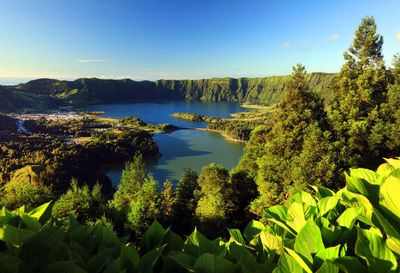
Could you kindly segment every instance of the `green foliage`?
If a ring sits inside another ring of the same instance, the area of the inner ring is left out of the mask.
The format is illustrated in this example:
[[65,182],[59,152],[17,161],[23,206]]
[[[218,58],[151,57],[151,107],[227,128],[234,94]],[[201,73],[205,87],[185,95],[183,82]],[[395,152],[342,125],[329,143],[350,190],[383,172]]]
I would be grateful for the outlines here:
[[24,181],[17,181],[12,183],[7,183],[3,188],[0,197],[0,205],[5,207],[11,210],[15,209],[24,205],[30,208],[35,207],[46,202],[50,201],[54,197],[51,191],[48,187],[35,183],[27,183]]
[[141,186],[140,190],[137,191],[130,202],[129,206],[129,210],[127,216],[127,224],[129,229],[134,231],[136,238],[140,238],[144,232],[154,219],[159,218],[162,211],[162,207],[161,198],[158,187],[158,182],[151,177],[146,178]]
[[215,165],[213,163],[203,168],[198,180],[198,183],[200,187],[200,198],[197,205],[195,214],[196,220],[200,225],[200,229],[206,233],[211,234],[216,230],[221,230],[221,228],[227,224],[229,210],[234,206],[230,199],[231,195],[230,179],[228,171],[220,165]]
[[220,118],[215,118],[198,114],[188,113],[176,113],[169,115],[174,118],[179,119],[187,120],[195,122],[215,122],[220,120]]
[[250,135],[253,130],[258,126],[264,126],[270,128],[272,125],[272,118],[274,113],[276,109],[276,106],[268,107],[268,110],[260,109],[262,110],[247,111],[233,114],[234,118],[232,119],[219,119],[214,122],[210,123],[207,127],[209,129],[218,131],[223,133],[234,139],[246,141],[250,140]]
[[71,216],[67,230],[49,218],[49,203],[30,211],[23,208],[10,212],[3,208],[0,212],[0,266],[1,272],[211,272],[376,272],[398,272],[400,259],[400,199],[398,195],[400,188],[400,160],[387,159],[387,163],[380,166],[376,172],[366,169],[352,169],[346,177],[347,185],[336,193],[325,188],[314,187],[315,197],[306,192],[301,191],[291,197],[287,206],[276,206],[266,209],[265,216],[269,223],[268,227],[257,221],[251,221],[243,232],[230,228],[228,240],[219,239],[210,240],[195,229],[185,240],[169,229],[165,229],[155,220],[143,234],[141,241],[136,247],[119,238],[101,222],[88,225],[81,225]]
[[[118,189],[114,195],[114,199],[109,204],[109,216],[113,221],[118,231],[122,233],[129,231],[133,231],[132,238],[138,240],[143,234],[146,229],[154,219],[160,218],[162,213],[167,211],[167,208],[163,206],[167,200],[162,198],[163,196],[159,191],[158,182],[153,179],[153,177],[148,175],[145,166],[142,155],[137,153],[134,158],[133,162],[126,163]],[[172,200],[168,200],[168,206],[171,206]]]
[[224,232],[223,227],[241,227],[251,219],[253,215],[249,214],[247,208],[250,203],[256,196],[256,186],[252,178],[248,176],[247,172],[242,170],[235,170],[230,174],[222,166],[212,164],[203,168],[198,180],[200,188],[200,198],[198,201],[195,213],[196,221],[201,231],[210,236],[223,235],[223,233],[219,234],[216,230]]
[[371,166],[379,158],[389,155],[386,145],[385,138],[385,129],[386,125],[385,120],[380,118],[380,113],[382,110],[382,104],[387,101],[388,75],[384,65],[382,51],[383,37],[376,32],[376,25],[373,17],[364,17],[355,35],[355,37],[352,45],[344,55],[346,62],[343,66],[339,74],[335,77],[332,87],[334,98],[331,110],[329,114],[332,125],[337,134],[341,149],[341,163],[346,169],[350,166]]
[[[23,123],[32,127],[28,130],[42,134],[28,135],[14,131],[5,123],[4,129],[0,129],[0,178],[3,184],[10,188],[18,185],[31,184],[34,189],[45,191],[50,187],[55,196],[66,192],[72,177],[76,178],[81,184],[85,183],[92,187],[97,183],[101,184],[105,193],[109,193],[108,198],[112,192],[112,186],[109,180],[105,175],[98,171],[107,164],[124,162],[130,159],[138,150],[146,156],[158,154],[158,148],[150,133],[137,128],[113,132],[104,132],[98,131],[95,135],[95,141],[90,141],[83,143],[71,143],[67,138],[66,134],[77,132],[93,133],[94,128],[98,127],[105,129],[111,125],[91,119],[82,118],[74,121],[58,121],[38,120]],[[44,134],[55,134],[59,137]]]
[[125,168],[122,172],[121,180],[119,186],[118,184],[118,189],[114,196],[114,203],[117,208],[121,208],[129,206],[130,201],[134,199],[134,197],[141,188],[144,183],[147,176],[147,172],[145,168],[145,163],[144,163],[142,154],[138,153],[134,156],[133,161],[125,163]]
[[249,166],[251,174],[256,180],[260,196],[252,203],[252,212],[261,216],[264,207],[283,202],[295,192],[300,189],[305,189],[311,179],[316,185],[329,185],[335,173],[335,169],[333,147],[331,143],[331,137],[322,99],[311,91],[305,79],[305,68],[299,64],[293,68],[293,76],[286,89],[285,94],[274,116],[273,124],[270,130],[264,127],[255,130],[249,143],[246,148],[248,154],[243,157],[239,165],[243,167]]
[[198,178],[198,174],[191,168],[189,167],[184,169],[184,171],[178,183],[175,194],[175,198],[172,206],[173,220],[173,229],[177,231],[182,234],[190,233],[193,229],[193,217],[197,206],[198,198],[195,193],[199,192]]
[[76,219],[81,222],[86,222],[91,220],[95,220],[98,216],[103,214],[106,209],[104,205],[105,199],[101,191],[101,185],[96,184],[91,191],[90,191],[88,186],[79,187],[76,179],[72,179],[70,188],[65,194],[61,195],[57,201],[55,202],[52,211],[52,216],[61,220],[66,223],[71,215]]
[[165,217],[169,218],[172,216],[173,210],[173,206],[175,198],[175,195],[174,186],[171,181],[167,180],[164,184],[163,183],[164,189],[161,194],[162,196],[162,213]]

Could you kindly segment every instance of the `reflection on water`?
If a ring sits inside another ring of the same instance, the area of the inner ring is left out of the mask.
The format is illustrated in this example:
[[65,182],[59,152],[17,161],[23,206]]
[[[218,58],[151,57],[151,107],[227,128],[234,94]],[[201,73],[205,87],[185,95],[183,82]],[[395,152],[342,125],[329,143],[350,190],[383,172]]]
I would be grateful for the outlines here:
[[[155,179],[162,183],[168,178],[176,183],[183,172],[183,169],[190,166],[200,174],[201,168],[213,162],[222,165],[229,170],[237,165],[239,158],[242,157],[244,144],[240,142],[232,142],[226,141],[220,134],[210,133],[206,131],[192,130],[179,130],[168,135],[158,134],[153,137],[158,145],[163,156],[159,158],[148,160],[146,162],[148,171],[153,175]],[[115,185],[119,184],[123,166],[115,166],[106,173]]]
[[[146,161],[148,171],[162,184],[166,179],[170,179],[175,183],[179,180],[184,168],[190,166],[199,173],[203,167],[213,162],[222,165],[229,170],[237,165],[239,158],[242,156],[244,144],[240,142],[230,142],[217,133],[197,130],[179,130],[169,134],[156,134],[153,138],[159,146],[161,157]],[[179,102],[145,103],[117,104],[97,105],[86,108],[92,111],[104,111],[106,117],[121,118],[132,115],[152,124],[165,123],[169,123],[186,128],[201,127],[206,127],[207,123],[196,123],[173,119],[168,115],[177,112],[188,112],[195,113],[217,117],[230,117],[230,113],[238,112],[244,110],[238,104],[226,103],[209,103],[178,101]],[[123,167],[122,164],[110,168],[106,173],[116,187],[119,183]]]
[[175,119],[168,115],[179,112],[194,113],[208,116],[226,118],[231,118],[229,114],[247,110],[236,103],[214,103],[204,102],[182,101],[160,101],[158,102],[144,102],[120,104],[107,104],[90,106],[85,108],[85,110],[94,111],[103,111],[106,113],[101,116],[116,118],[123,118],[127,116],[132,115],[143,120],[144,121],[153,124],[169,123],[178,126],[186,128],[201,127],[203,128],[207,126],[207,123],[193,122],[183,120]]

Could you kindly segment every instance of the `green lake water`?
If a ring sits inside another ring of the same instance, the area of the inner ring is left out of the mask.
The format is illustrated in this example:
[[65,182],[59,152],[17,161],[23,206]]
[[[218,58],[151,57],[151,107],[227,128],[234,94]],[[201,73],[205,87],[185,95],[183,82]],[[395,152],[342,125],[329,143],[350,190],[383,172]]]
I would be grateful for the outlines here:
[[[155,179],[162,183],[167,179],[172,180],[175,184],[179,179],[185,167],[191,167],[199,173],[203,167],[211,163],[220,164],[229,170],[236,166],[243,153],[244,144],[240,142],[227,141],[224,137],[217,133],[198,130],[187,129],[176,131],[170,134],[156,134],[153,138],[156,142],[162,155],[160,158],[149,160],[146,161],[148,172],[153,175]],[[182,101],[168,101],[164,102],[144,102],[124,104],[114,104],[96,105],[85,108],[91,111],[105,111],[104,117],[121,118],[132,115],[152,124],[165,123],[169,123],[186,128],[195,128],[206,127],[207,123],[198,123],[174,119],[168,115],[177,112],[187,112],[201,114],[216,117],[229,118],[231,113],[247,110],[238,104],[232,103],[209,103]],[[106,171],[106,175],[111,179],[113,185],[118,185],[124,164],[112,166]]]

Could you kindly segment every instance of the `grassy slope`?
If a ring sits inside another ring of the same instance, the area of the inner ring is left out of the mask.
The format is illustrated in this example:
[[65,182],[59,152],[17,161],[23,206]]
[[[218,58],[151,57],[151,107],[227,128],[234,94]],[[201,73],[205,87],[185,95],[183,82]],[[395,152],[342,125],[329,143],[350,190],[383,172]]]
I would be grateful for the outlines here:
[[[199,80],[161,80],[154,82],[145,81],[139,82],[127,79],[121,80],[79,79],[72,81],[63,81],[47,79],[41,79],[14,86],[0,87],[0,101],[5,102],[0,105],[0,112],[21,111],[25,109],[42,111],[51,107],[68,104],[77,107],[94,104],[133,101],[151,99],[179,99],[213,101],[223,101],[270,105],[280,101],[286,84],[291,76],[274,76],[263,78],[219,78]],[[323,73],[312,73],[307,75],[310,87],[329,101],[332,97],[328,87],[335,74]]]
[[42,95],[38,95],[34,93],[21,92],[17,90],[0,86],[0,113],[15,112],[32,111],[36,110],[40,111],[44,111],[51,107],[55,107],[61,104],[60,102],[50,96]]
[[[282,96],[285,87],[291,76],[273,76],[264,78],[241,78],[237,79],[229,78],[218,78],[203,80],[161,80],[156,82],[157,86],[161,87],[168,90],[172,90],[179,93],[183,98],[191,100],[222,101],[245,102],[250,103],[270,105],[279,102]],[[326,100],[330,101],[332,97],[329,90],[329,86],[335,74],[325,73],[310,73],[306,77],[312,89],[321,94]]]

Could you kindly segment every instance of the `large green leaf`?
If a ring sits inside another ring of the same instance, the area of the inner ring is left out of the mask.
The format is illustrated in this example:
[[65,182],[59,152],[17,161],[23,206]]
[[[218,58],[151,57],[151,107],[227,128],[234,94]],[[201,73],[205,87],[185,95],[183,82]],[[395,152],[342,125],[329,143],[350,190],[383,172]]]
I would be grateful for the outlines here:
[[302,203],[306,204],[310,206],[316,206],[317,204],[315,200],[312,196],[312,195],[308,193],[303,191],[300,191],[290,198],[289,203],[290,204],[291,204],[295,202]]
[[332,245],[337,244],[342,235],[342,231],[338,226],[331,224],[329,220],[323,217],[319,217],[317,218],[316,219],[316,223],[320,228],[321,234],[324,242],[328,245]]
[[307,222],[304,209],[303,204],[299,203],[296,202],[291,204],[288,209],[287,219],[286,224],[289,226],[298,233],[300,230],[306,223]]
[[385,244],[385,240],[375,231],[358,228],[358,235],[355,249],[355,253],[366,260],[369,268],[369,272],[389,272],[397,267],[397,261],[395,256],[388,246]]
[[240,231],[241,230],[235,229],[228,229],[229,232],[231,237],[231,240],[237,242],[239,244],[245,245],[246,243]]
[[368,272],[367,268],[365,267],[357,257],[341,257],[337,258],[330,261],[335,264],[337,266],[343,271],[347,273],[364,272]]
[[289,255],[285,253],[283,253],[280,258],[278,262],[278,267],[272,272],[275,273],[289,273],[287,272],[294,273],[303,273],[303,270],[299,263],[294,258]]
[[85,267],[86,270],[91,273],[97,273],[101,272],[103,268],[105,268],[106,265],[110,256],[113,251],[113,249],[107,249],[102,251],[101,251],[92,257],[90,259]]
[[372,184],[365,180],[365,179],[354,176],[348,176],[346,173],[347,190],[354,193],[363,195],[364,196],[370,200],[372,204],[378,203],[379,201],[379,190],[380,186],[378,185]]
[[280,238],[265,231],[264,231],[259,234],[262,245],[264,249],[268,252],[273,251],[281,255],[283,247],[283,243],[281,239]]
[[[297,234],[296,230],[288,223],[288,210],[286,207],[282,206],[275,206],[265,209],[265,213],[264,217],[268,219],[270,221],[278,225],[293,235]],[[296,208],[301,207],[301,211],[303,209],[302,208],[301,204],[297,203],[293,203],[292,206],[296,206]],[[290,221],[294,219],[289,219]],[[304,216],[304,211],[303,214]],[[300,220],[303,221],[305,220]]]
[[249,241],[250,241],[255,237],[262,231],[266,228],[265,227],[262,223],[258,221],[252,220],[246,227],[243,233],[244,237]]
[[376,184],[377,179],[379,178],[379,174],[371,170],[362,168],[357,168],[359,169],[350,169],[350,176],[355,177],[361,178],[372,184]]
[[25,225],[26,228],[33,231],[38,232],[40,231],[41,225],[36,219],[27,215],[21,215],[20,218]]
[[316,224],[310,219],[303,227],[299,232],[295,240],[294,250],[305,258],[310,265],[314,264],[313,263],[313,259],[312,255],[325,249],[323,242],[322,237],[320,230]]
[[270,207],[265,210],[265,217],[268,218],[273,218],[277,220],[283,221],[286,220],[287,216],[287,208],[284,206],[278,205],[280,206],[274,206]]
[[345,227],[348,229],[351,229],[354,225],[357,218],[360,213],[360,209],[358,208],[348,208],[341,214],[337,220],[337,222],[340,226]]
[[162,239],[162,245],[166,244],[166,246],[165,251],[168,252],[176,250],[182,250],[184,243],[183,239],[169,228],[165,231],[165,233]]
[[112,229],[104,225],[104,223],[100,221],[98,221],[95,225],[93,229],[94,236],[96,239],[97,243],[101,243],[101,245],[105,248],[117,247],[121,245],[121,241],[120,240]]
[[327,214],[331,211],[337,206],[339,201],[339,197],[337,196],[327,196],[329,197],[322,198],[318,203],[319,212],[320,216],[323,216]]
[[386,176],[390,174],[394,169],[395,168],[388,163],[383,163],[385,164],[381,164],[378,168],[376,172],[381,176]]
[[33,209],[26,214],[36,219],[42,223],[42,224],[50,218],[51,214],[51,205],[50,207],[51,201]]
[[400,168],[400,160],[398,159],[389,158],[385,158],[385,161],[391,166],[395,169],[396,169]]
[[171,252],[169,256],[167,256],[181,266],[189,271],[193,271],[195,260],[196,262],[196,258],[192,256],[188,255],[183,252],[175,251],[177,252]]
[[341,200],[347,207],[358,208],[359,208],[359,212],[360,214],[357,219],[371,226],[375,226],[373,217],[374,213],[374,208],[369,200],[364,196],[360,194],[352,193],[344,189],[341,193]]
[[15,244],[20,244],[30,238],[34,236],[37,232],[32,230],[19,228],[15,227],[11,225],[4,225],[0,227],[0,240],[8,243]]
[[400,240],[397,239],[390,236],[388,236],[387,240],[386,238],[386,243],[389,248],[396,253],[398,254],[396,255],[400,255]]
[[153,269],[155,265],[160,257],[165,247],[165,245],[155,249],[148,252],[140,258],[138,266],[139,272],[144,273],[149,273],[153,272]]
[[328,188],[322,187],[311,186],[317,194],[317,199],[320,200],[326,197],[333,196],[334,194],[334,192]]
[[162,240],[165,234],[165,231],[163,227],[159,224],[157,220],[154,220],[152,224],[146,231],[141,241],[141,245],[140,250],[143,254],[155,248],[160,246],[162,242]]
[[310,266],[304,258],[294,251],[292,249],[285,247],[286,252],[303,268],[303,270],[307,272],[308,273],[312,273]]
[[338,273],[339,271],[339,267],[335,265],[335,264],[328,260],[325,260],[322,265],[316,272],[317,273]]
[[121,249],[120,257],[121,259],[121,264],[123,268],[132,269],[136,268],[138,266],[139,260],[139,256],[137,251],[135,247],[129,246],[122,246]]
[[208,253],[201,255],[196,261],[194,266],[195,272],[204,273],[220,273],[233,272],[233,264],[229,261],[221,257]]
[[86,271],[81,268],[77,266],[71,261],[59,261],[48,265],[41,270],[40,272],[45,273],[56,273],[54,272],[61,273],[84,273],[88,272]]
[[222,252],[225,248],[219,244],[219,240],[214,240],[212,241],[208,239],[203,235],[195,229],[195,230],[187,239],[184,245],[184,251],[190,255],[197,257],[205,253],[210,253],[218,255]]
[[235,243],[231,243],[229,246],[229,250],[230,256],[236,260],[237,262],[241,262],[242,265],[250,272],[255,272],[257,268],[257,264],[256,257],[248,250],[244,247]]
[[[339,257],[339,255],[340,245],[337,245],[337,246],[324,249],[316,253],[314,257],[314,261],[313,268],[315,269],[319,268],[323,265],[326,260],[331,259],[335,259]],[[326,268],[322,271],[333,270],[338,270],[338,268],[334,267],[333,269],[332,266],[328,265],[325,265]]]
[[395,177],[390,175],[382,184],[380,188],[380,204],[384,211],[391,219],[395,221],[400,225],[400,178]]

